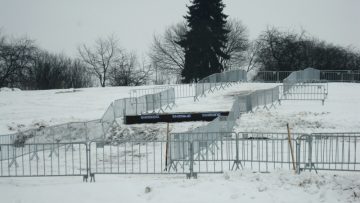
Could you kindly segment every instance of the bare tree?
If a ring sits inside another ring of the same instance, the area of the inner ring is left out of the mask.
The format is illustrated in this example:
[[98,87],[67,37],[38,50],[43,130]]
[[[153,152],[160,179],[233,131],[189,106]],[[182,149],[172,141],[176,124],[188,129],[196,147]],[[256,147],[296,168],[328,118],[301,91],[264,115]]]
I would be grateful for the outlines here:
[[146,83],[149,75],[150,73],[150,68],[145,66],[144,63],[139,65],[137,57],[134,53],[127,53],[123,51],[116,62],[111,68],[109,71],[109,80],[111,85],[114,86],[135,86],[142,85]]
[[107,82],[108,72],[111,67],[115,66],[119,58],[121,51],[119,47],[118,42],[113,35],[104,39],[100,38],[96,40],[93,47],[89,47],[85,45],[78,47],[78,51],[84,63],[88,66],[90,71],[97,77],[102,87],[105,87]]
[[91,75],[86,71],[86,67],[85,66],[80,59],[73,59],[70,67],[69,74],[69,81],[68,81],[72,88],[75,88],[88,87],[92,86]]
[[180,74],[182,69],[184,68],[185,59],[184,52],[180,45],[178,43],[185,34],[187,29],[185,22],[183,22],[172,26],[168,27],[165,31],[164,35],[154,36],[154,40],[151,48],[150,57],[155,67],[160,70],[175,74]]
[[[172,26],[168,27],[165,31],[163,35],[155,35],[149,56],[152,62],[155,72],[170,74],[177,76],[180,74],[184,67],[185,61],[185,54],[183,49],[178,43],[182,38],[185,34],[187,30],[187,26],[185,22],[183,22]],[[230,31],[228,34],[228,42],[223,50],[226,54],[230,55],[230,59],[225,59],[221,58],[219,59],[223,66],[227,69],[239,68],[245,60],[245,52],[249,45],[248,38],[247,29],[240,21],[235,19],[232,19],[227,22],[226,27]]]
[[258,41],[260,45],[257,52],[257,58],[262,70],[277,70],[282,71],[297,70],[309,67],[313,67],[322,70],[354,70],[359,69],[359,65],[357,65],[357,60],[359,60],[359,54],[354,50],[349,47],[345,47],[337,46],[315,38],[307,36],[306,32],[302,29],[301,32],[287,31],[281,31],[277,28],[272,27],[266,30],[259,36]]
[[250,42],[248,48],[245,54],[245,61],[243,65],[244,70],[245,70],[248,72],[257,68],[259,63],[259,61],[257,57],[258,56],[258,52],[260,48],[260,44],[256,41]]
[[91,79],[90,75],[86,69],[85,65],[78,59],[72,59],[62,54],[56,54],[50,53],[42,50],[38,52],[34,60],[35,62],[31,70],[31,74],[29,79],[31,83],[26,86],[32,89],[49,89],[72,88],[89,87],[91,84]]
[[26,38],[16,39],[9,39],[5,36],[0,36],[0,87],[4,86],[8,86],[13,87],[15,86],[19,87],[21,82],[26,79],[29,72],[33,63],[34,54],[38,48],[34,44],[32,40]]
[[228,59],[220,58],[220,61],[225,69],[237,69],[244,63],[245,59],[246,51],[249,46],[248,33],[247,29],[242,23],[242,22],[236,19],[231,19],[227,21],[226,25],[226,29],[230,31],[227,35],[228,41],[225,48],[224,49],[224,53],[230,56],[230,59]]

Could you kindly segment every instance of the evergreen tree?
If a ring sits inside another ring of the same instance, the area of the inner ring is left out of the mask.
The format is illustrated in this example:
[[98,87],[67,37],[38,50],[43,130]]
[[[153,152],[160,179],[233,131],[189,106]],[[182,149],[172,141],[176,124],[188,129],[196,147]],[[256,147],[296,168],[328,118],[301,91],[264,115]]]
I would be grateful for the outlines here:
[[200,79],[205,77],[211,74],[221,72],[224,68],[219,61],[220,58],[229,59],[229,55],[225,54],[223,50],[227,41],[227,33],[229,32],[225,27],[227,15],[223,14],[224,5],[221,0],[193,0],[191,6],[188,6],[188,15],[184,17],[187,20],[188,30],[179,43],[184,49],[185,53],[185,65],[182,72],[183,82],[196,82]]

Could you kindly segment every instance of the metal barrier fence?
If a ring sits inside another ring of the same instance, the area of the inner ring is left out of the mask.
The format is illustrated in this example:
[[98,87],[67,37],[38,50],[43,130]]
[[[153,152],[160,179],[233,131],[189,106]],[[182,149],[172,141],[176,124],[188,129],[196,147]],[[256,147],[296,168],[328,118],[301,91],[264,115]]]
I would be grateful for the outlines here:
[[[359,82],[360,80],[360,72],[353,71],[347,70],[343,71],[341,70],[320,70],[320,80],[323,80],[331,82]],[[293,71],[259,71],[255,77],[254,76],[253,81],[262,82],[275,82],[279,83],[284,81],[283,80],[289,76]]]
[[228,86],[232,83],[237,82],[243,82],[247,81],[247,72],[243,70],[230,70],[232,71],[227,71],[220,73],[216,73],[206,77],[202,79],[197,83],[189,84],[175,84],[143,89],[134,89],[129,92],[130,98],[138,97],[147,94],[154,94],[167,88],[174,88],[175,92],[175,98],[183,98],[194,97],[194,100],[197,100],[199,96],[204,96],[208,93],[213,92],[217,90],[223,89]]
[[[252,92],[248,94],[235,97],[232,107],[228,116],[219,117],[208,123],[207,125],[198,127],[187,132],[179,134],[174,134],[173,141],[180,141],[184,140],[183,136],[187,137],[186,141],[191,141],[195,140],[201,141],[200,138],[207,140],[214,140],[221,139],[223,134],[227,132],[232,132],[237,120],[241,115],[241,113],[252,112],[262,107],[268,109],[274,107],[276,102],[279,102],[280,97],[279,86],[269,89],[259,90]],[[200,134],[205,133],[208,135],[206,137],[202,136],[190,139],[189,136],[185,136],[188,134],[196,133]],[[206,144],[201,147],[211,147],[213,143],[207,141]],[[194,151],[198,150],[195,146]],[[180,146],[176,147],[179,148]]]
[[[54,144],[44,143],[16,145],[12,144],[0,144],[0,177],[20,177],[43,176],[87,176],[88,172],[88,162],[87,144],[79,142],[80,143],[73,142],[71,143]],[[11,153],[11,159],[6,159],[8,158]]]
[[247,169],[256,170],[260,172],[268,172],[280,168],[291,168],[291,163],[290,148],[288,144],[288,140],[284,138],[262,139],[258,139],[242,138],[237,136],[234,138],[217,141],[208,140],[195,141],[193,142],[194,148],[198,145],[203,145],[207,142],[214,143],[212,148],[203,148],[205,149],[198,148],[198,151],[194,150],[194,173],[220,173],[229,170]]
[[299,71],[292,72],[288,77],[283,80],[284,90],[283,88],[284,93],[286,93],[295,85],[300,83],[319,82],[320,80],[320,71],[316,69],[310,68],[309,68]]
[[319,134],[304,135],[298,138],[297,137],[296,150],[297,159],[296,164],[298,173],[303,170],[313,170],[317,171],[320,170],[343,171],[360,171],[360,151],[358,145],[360,138],[360,133],[317,133]]
[[360,133],[341,133],[303,134],[293,134],[291,139],[292,145],[296,147],[295,155],[296,159],[292,161],[291,154],[291,149],[289,145],[289,139],[287,134],[275,133],[256,133],[252,132],[230,133],[225,132],[218,136],[214,136],[207,133],[199,133],[176,135],[177,136],[183,136],[183,140],[189,141],[192,145],[193,158],[192,169],[192,173],[218,173],[227,170],[233,170],[247,168],[263,172],[267,172],[273,169],[284,168],[292,169],[295,164],[298,172],[307,169],[316,171],[320,170],[343,171],[360,171],[360,151],[356,149],[360,143]]
[[240,103],[241,109],[240,111],[243,113],[249,112],[253,112],[253,111],[261,108],[268,109],[275,107],[276,102],[280,102],[280,86],[276,86],[276,87],[268,89],[258,90],[252,92],[248,94],[239,96]]
[[[294,85],[291,89],[284,87],[284,85],[280,85],[273,88],[254,91],[244,95],[236,96],[228,117],[212,121],[215,122],[222,121],[233,122],[240,117],[241,113],[252,112],[262,108],[268,110],[275,107],[277,102],[279,105],[281,100],[319,100],[323,102],[323,105],[328,93],[328,83],[323,83],[319,84],[298,84]],[[221,132],[224,132],[223,128],[219,125],[208,130],[199,131],[199,130],[195,132],[218,132],[216,131],[212,131],[212,129],[216,129]],[[236,124],[230,124],[231,127],[226,129],[225,131],[232,131],[232,127]],[[283,90],[287,88],[287,93]]]
[[321,71],[320,78],[321,80],[325,80],[335,82],[359,82],[360,80],[360,72],[346,71],[347,72],[339,71]]
[[[128,140],[123,142],[114,144],[115,143],[107,143],[103,141],[94,141],[89,143],[90,153],[90,163],[89,167],[91,176],[95,174],[175,174],[182,174],[189,173],[189,168],[183,167],[188,164],[190,160],[190,144],[185,141],[180,142],[178,141],[151,140],[147,141],[141,140]],[[176,148],[170,147],[176,143],[176,146],[183,146],[180,148]],[[180,165],[183,166],[181,169],[176,167]],[[172,150],[177,150],[176,153]],[[182,155],[178,156],[180,152]],[[168,170],[171,168],[175,170]]]
[[[174,89],[170,88],[154,94],[142,96],[138,98],[128,98],[117,100],[111,103],[101,118],[101,119],[83,122],[73,122],[57,125],[35,129],[31,129],[8,135],[0,135],[0,144],[9,144],[20,145],[27,144],[46,143],[59,144],[70,142],[84,142],[98,138],[104,138],[114,124],[116,126],[116,119],[124,116],[125,115],[133,115],[145,113],[151,113],[157,111],[163,111],[173,106],[175,102]],[[0,160],[13,159],[13,153],[8,153],[7,157],[3,156]],[[38,148],[28,148],[35,151]],[[15,150],[19,152],[19,148]],[[29,152],[33,154],[33,151]]]
[[[261,107],[268,109],[274,107],[276,102],[279,101],[279,86],[269,89],[259,90],[252,92],[248,94],[235,97],[233,104],[228,116],[219,117],[208,123],[207,125],[198,127],[187,132],[178,134],[174,134],[174,141],[184,140],[183,136],[187,137],[186,141],[191,141],[196,140],[201,141],[201,139],[209,140],[213,140],[222,139],[223,134],[227,132],[232,132],[237,120],[241,115],[241,113],[248,112],[252,112],[257,109]],[[206,132],[207,137],[201,136],[190,139],[189,136],[185,136],[188,134],[192,134],[197,133],[201,135]],[[202,147],[210,147],[214,144],[208,141]],[[195,146],[194,151],[198,150]]]
[[175,94],[175,99],[184,98],[194,97],[195,95],[195,89],[196,85],[192,83],[189,84],[169,84],[161,86],[154,87],[152,88],[134,89],[129,92],[130,98],[134,98],[142,96],[148,94],[154,94],[159,92],[170,88],[174,88]]
[[290,85],[290,87],[285,84],[280,86],[279,85],[281,97],[280,95],[280,100],[318,100],[322,101],[322,104],[324,104],[326,97],[327,99],[328,93],[328,83],[322,83],[316,84],[310,83],[312,84],[302,84]]
[[6,135],[1,135],[0,138],[0,143],[3,144],[13,144],[16,139],[16,134],[10,134]]
[[[2,152],[2,157],[1,155],[0,160],[9,160],[14,159],[16,154],[27,153],[35,153],[38,148],[34,147],[29,148],[25,152],[21,147],[27,144],[49,143],[50,145],[42,145],[45,147],[49,147],[46,150],[50,149],[51,144],[59,144],[62,146],[66,143],[71,143],[84,142],[88,140],[103,136],[103,128],[101,120],[92,120],[94,121],[82,122],[75,122],[52,126],[44,128],[36,129],[32,129],[20,132],[10,135],[0,136],[1,140],[1,144],[6,144],[11,153],[6,153],[6,150]],[[2,139],[5,137],[6,139]]]
[[[298,173],[304,170],[360,171],[360,152],[358,145],[360,141],[360,133],[331,133],[309,134],[292,134],[290,140],[287,133],[231,132],[219,132],[215,133],[191,133],[173,134],[170,140],[146,140],[126,140],[114,143],[102,140],[98,140],[87,143],[80,142],[76,143],[34,144],[25,144],[16,146],[12,144],[0,144],[0,157],[8,156],[7,154],[14,154],[12,159],[1,159],[0,164],[0,177],[59,176],[81,176],[94,178],[96,174],[185,174],[189,177],[196,177],[196,173],[219,173],[229,170],[249,169],[264,172],[269,172],[280,168],[292,170],[294,164]],[[297,148],[293,151],[296,159],[292,159],[289,141]]]
[[216,73],[206,77],[202,79],[197,83],[196,82],[195,95],[195,99],[196,99],[201,96],[206,96],[204,95],[208,92],[213,92],[214,90],[218,90],[225,87],[234,82],[243,82],[247,81],[247,72],[243,70],[230,70],[232,71],[227,71],[220,73]]
[[121,99],[114,101],[114,108],[116,109],[115,114],[116,117],[121,117],[127,115],[137,115],[149,113],[154,113],[157,111],[164,112],[167,108],[171,109],[175,102],[175,92],[174,88],[169,88],[164,90],[157,93],[144,95],[139,97],[133,98],[127,98]]
[[263,82],[274,82],[279,83],[281,82],[290,75],[293,71],[259,71],[255,77],[254,77],[252,81]]

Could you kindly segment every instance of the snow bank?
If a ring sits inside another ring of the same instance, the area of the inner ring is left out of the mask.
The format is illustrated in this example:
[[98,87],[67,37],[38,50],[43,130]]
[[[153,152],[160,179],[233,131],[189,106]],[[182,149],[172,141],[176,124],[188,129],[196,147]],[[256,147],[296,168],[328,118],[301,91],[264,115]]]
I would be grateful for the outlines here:
[[18,88],[14,88],[2,87],[1,89],[0,87],[0,92],[7,92],[18,91],[22,91]]

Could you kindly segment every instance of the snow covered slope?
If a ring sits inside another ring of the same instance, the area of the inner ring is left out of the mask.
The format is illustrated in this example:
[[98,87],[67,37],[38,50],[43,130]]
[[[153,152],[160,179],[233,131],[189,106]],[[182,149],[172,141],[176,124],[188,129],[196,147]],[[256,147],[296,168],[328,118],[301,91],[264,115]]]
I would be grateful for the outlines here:
[[[360,202],[360,173],[344,173],[320,172],[319,174],[304,172],[299,175],[295,175],[289,170],[263,174],[241,170],[218,175],[206,175],[200,174],[197,180],[188,180],[182,175],[125,175],[97,176],[97,182],[92,184],[81,182],[81,177],[19,178],[0,178],[0,202],[32,203],[81,202],[154,202],[158,203],[167,202],[307,202]],[[0,91],[0,135],[18,130],[34,127],[38,125],[49,125],[73,121],[97,119],[103,114],[109,103],[116,99],[128,97],[128,91],[132,88],[118,87],[110,88],[94,88],[74,90],[24,91]],[[359,106],[360,96],[360,84],[340,83],[330,83],[329,88],[329,95],[323,107],[320,101],[283,101],[281,105],[269,111],[259,110],[254,113],[244,114],[238,121],[237,131],[263,131],[286,132],[285,123],[290,122],[294,132],[311,132],[360,131],[360,110]],[[219,91],[202,98],[198,102],[194,102],[192,98],[178,100],[173,112],[229,110],[233,100],[233,95],[253,90],[269,88],[279,84],[246,83],[230,87],[223,91]],[[185,130],[204,123],[184,123],[180,124],[171,124],[171,130],[176,132]],[[150,126],[155,126],[163,132],[166,127],[165,123],[155,125],[136,125],[138,130],[144,129],[149,130]]]
[[[0,91],[0,134],[12,133],[19,129],[25,129],[35,127],[42,125],[46,126],[73,121],[84,121],[100,118],[110,103],[116,99],[127,97],[129,96],[129,91],[135,87],[109,87],[105,88],[88,88],[73,90],[20,91]],[[340,131],[353,132],[360,131],[360,110],[359,106],[360,96],[359,90],[360,84],[348,83],[329,83],[329,94],[324,106],[322,106],[320,101],[283,101],[281,105],[274,108],[269,111],[265,110],[259,110],[254,113],[244,114],[238,122],[238,126],[235,131],[267,131],[286,132],[285,124],[289,122],[295,132],[331,132]],[[176,101],[176,107],[171,110],[171,112],[213,111],[229,111],[234,100],[233,95],[247,92],[252,90],[269,88],[280,84],[272,83],[242,83],[214,93],[210,93],[205,97],[201,97],[199,101],[194,102],[192,98],[180,99]],[[202,123],[194,124],[179,124],[180,128],[174,123],[172,128],[183,130],[192,126],[202,125]]]

